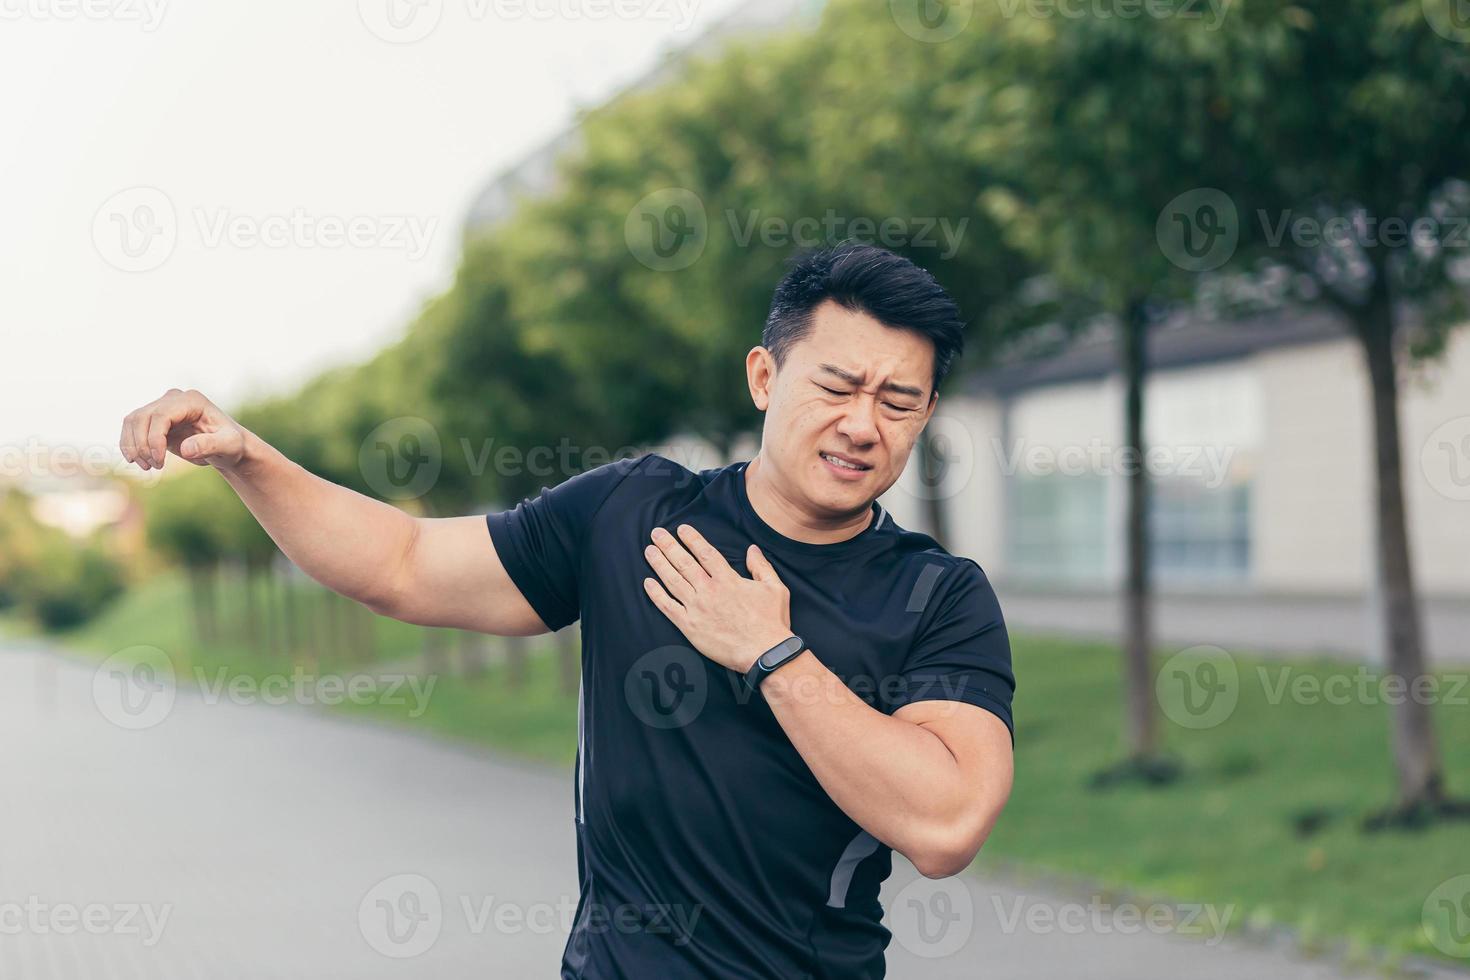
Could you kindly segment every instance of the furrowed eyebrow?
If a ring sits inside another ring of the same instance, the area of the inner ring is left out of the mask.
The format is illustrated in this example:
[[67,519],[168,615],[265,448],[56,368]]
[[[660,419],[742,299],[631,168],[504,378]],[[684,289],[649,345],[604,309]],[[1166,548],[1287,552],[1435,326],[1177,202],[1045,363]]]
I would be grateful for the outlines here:
[[[863,383],[862,377],[831,364],[823,363],[819,368],[824,372],[831,374],[848,383],[859,386]],[[879,389],[920,399],[925,394],[923,390],[916,387],[889,382],[884,382]]]

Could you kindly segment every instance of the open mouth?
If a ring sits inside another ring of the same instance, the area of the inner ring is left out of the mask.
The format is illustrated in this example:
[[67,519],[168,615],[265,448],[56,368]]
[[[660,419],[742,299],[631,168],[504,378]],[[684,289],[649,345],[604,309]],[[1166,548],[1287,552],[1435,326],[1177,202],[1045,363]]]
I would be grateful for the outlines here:
[[827,463],[834,468],[847,473],[858,474],[871,470],[872,466],[846,457],[819,451],[819,456]]

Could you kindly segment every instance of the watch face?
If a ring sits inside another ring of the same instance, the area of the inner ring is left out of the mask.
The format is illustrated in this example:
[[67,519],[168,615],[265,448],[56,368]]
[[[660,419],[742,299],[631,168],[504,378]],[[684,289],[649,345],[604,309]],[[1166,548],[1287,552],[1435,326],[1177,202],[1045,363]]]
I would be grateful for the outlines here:
[[772,669],[801,650],[802,642],[799,638],[791,637],[760,657],[760,664],[767,669]]

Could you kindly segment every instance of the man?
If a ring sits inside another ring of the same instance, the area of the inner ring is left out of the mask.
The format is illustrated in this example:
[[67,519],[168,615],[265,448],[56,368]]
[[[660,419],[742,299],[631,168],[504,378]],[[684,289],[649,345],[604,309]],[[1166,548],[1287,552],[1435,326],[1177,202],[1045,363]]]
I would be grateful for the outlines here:
[[746,355],[749,393],[765,416],[761,449],[750,462],[694,473],[656,454],[622,460],[585,472],[508,511],[483,518],[419,519],[306,473],[195,392],[173,391],[126,418],[122,453],[145,468],[162,465],[167,451],[219,470],[290,559],[323,584],[379,612],[405,621],[506,635],[537,635],[582,619],[583,665],[574,802],[581,896],[562,966],[563,978],[882,978],[887,941],[878,894],[896,849],[930,878],[957,874],[973,860],[1008,798],[1012,780],[1012,676],[1008,639],[993,591],[976,563],[949,555],[929,537],[899,528],[876,500],[899,478],[962,343],[960,311],[927,271],[879,247],[847,243],[800,258],[776,290],[761,344]]

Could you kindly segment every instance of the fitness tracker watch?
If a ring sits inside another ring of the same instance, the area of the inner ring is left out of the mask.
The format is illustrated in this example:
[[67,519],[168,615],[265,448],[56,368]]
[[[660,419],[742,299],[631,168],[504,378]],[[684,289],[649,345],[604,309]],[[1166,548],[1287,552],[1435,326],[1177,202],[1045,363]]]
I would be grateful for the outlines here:
[[758,657],[743,677],[751,692],[758,690],[765,677],[801,653],[805,648],[805,644],[801,637],[792,635]]

